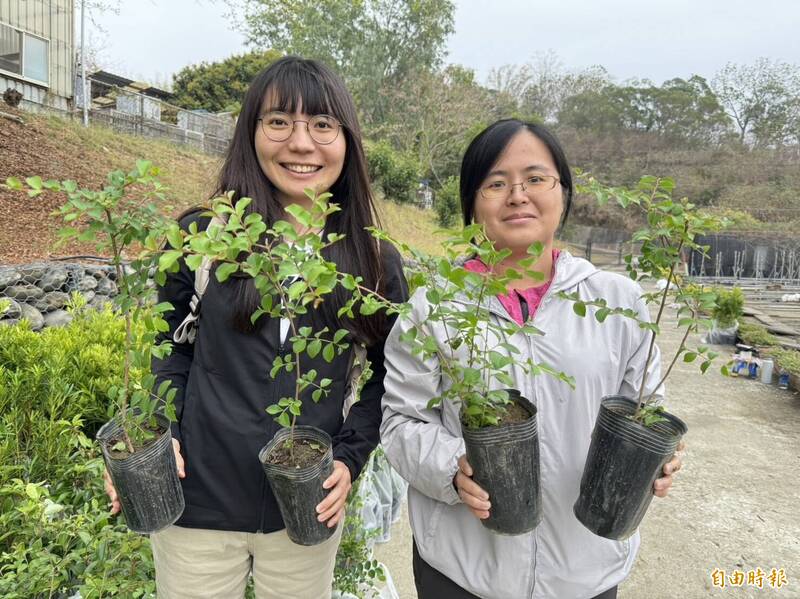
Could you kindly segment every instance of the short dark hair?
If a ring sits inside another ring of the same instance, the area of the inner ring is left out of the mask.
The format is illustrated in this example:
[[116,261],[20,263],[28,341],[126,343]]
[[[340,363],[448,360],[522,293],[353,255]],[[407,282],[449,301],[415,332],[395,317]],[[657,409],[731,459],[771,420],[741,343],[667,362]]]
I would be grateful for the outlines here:
[[555,135],[542,125],[515,119],[502,119],[485,128],[469,145],[462,161],[460,176],[460,194],[463,220],[465,225],[471,225],[474,215],[475,199],[481,184],[511,140],[521,130],[526,129],[544,143],[552,156],[561,183],[564,201],[564,209],[561,220],[560,226],[565,225],[570,209],[574,190],[570,167],[563,149]]

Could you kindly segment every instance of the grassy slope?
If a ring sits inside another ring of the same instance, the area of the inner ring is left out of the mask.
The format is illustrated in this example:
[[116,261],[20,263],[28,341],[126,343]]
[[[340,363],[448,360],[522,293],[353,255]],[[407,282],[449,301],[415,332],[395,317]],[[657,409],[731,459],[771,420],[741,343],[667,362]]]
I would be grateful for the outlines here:
[[[195,151],[190,148],[158,140],[120,134],[103,127],[83,128],[79,123],[17,112],[27,123],[23,126],[0,118],[0,177],[40,175],[44,178],[74,179],[83,186],[100,187],[107,172],[119,168],[130,170],[138,159],[146,158],[162,169],[162,182],[170,188],[171,210],[177,212],[203,202],[210,196],[221,159]],[[48,215],[63,201],[60,197],[52,196],[31,201],[17,194],[0,189],[0,264],[24,262],[45,258],[51,253],[61,255],[90,251],[90,248],[71,247],[53,250],[57,219]],[[430,251],[434,247],[435,213],[408,206],[403,206],[377,198],[377,207],[384,226],[391,234],[408,243]]]

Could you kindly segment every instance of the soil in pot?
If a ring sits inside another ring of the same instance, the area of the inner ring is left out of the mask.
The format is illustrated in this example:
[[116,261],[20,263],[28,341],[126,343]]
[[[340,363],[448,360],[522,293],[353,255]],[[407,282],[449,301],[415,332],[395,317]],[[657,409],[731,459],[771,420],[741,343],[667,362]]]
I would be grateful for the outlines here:
[[465,440],[467,460],[473,468],[473,480],[489,494],[491,506],[489,518],[481,520],[482,524],[496,533],[510,535],[524,534],[534,529],[542,519],[538,433],[535,406],[515,390],[508,390],[513,403],[499,425],[475,429],[461,428]]
[[134,532],[148,534],[164,529],[178,520],[184,509],[184,498],[177,470],[168,419],[157,415],[159,435],[131,454],[126,451],[116,451],[111,449],[122,437],[119,424],[113,420],[104,425],[97,433],[105,463],[117,493],[127,525]]
[[293,443],[286,441],[272,450],[270,454],[266,457],[267,463],[286,467],[303,468],[309,467],[314,465],[321,461],[325,455],[326,447],[319,443],[308,440],[298,440]]
[[[333,471],[332,441],[329,435],[322,430],[309,426],[295,426],[294,443],[295,459],[298,454],[298,447],[303,447],[303,454],[308,457],[317,456],[310,465],[297,466],[292,459],[286,460],[288,452],[284,444],[291,434],[290,429],[282,429],[275,436],[259,453],[259,458],[282,515],[288,536],[295,543],[308,546],[319,544],[330,538],[336,530],[317,520],[316,506],[327,496],[329,490],[323,489],[323,483]],[[313,448],[315,444],[319,449]]]
[[613,395],[602,400],[580,486],[580,494],[573,508],[576,516],[583,525],[596,535],[615,540],[624,540],[636,531],[653,498],[653,484],[661,475],[664,465],[671,459],[687,427],[679,418],[665,412],[661,414],[665,421],[646,427],[630,418],[636,407],[636,401]]

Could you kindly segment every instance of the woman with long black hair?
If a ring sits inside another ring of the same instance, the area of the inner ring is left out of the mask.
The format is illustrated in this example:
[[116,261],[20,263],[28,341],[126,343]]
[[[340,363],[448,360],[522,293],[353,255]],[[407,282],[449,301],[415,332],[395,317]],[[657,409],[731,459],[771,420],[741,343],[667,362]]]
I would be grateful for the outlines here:
[[[316,369],[320,378],[331,378],[329,397],[318,403],[311,401],[311,387],[302,395],[303,407],[298,422],[324,429],[333,439],[334,470],[323,486],[331,492],[317,507],[318,520],[340,529],[329,540],[309,548],[288,540],[280,513],[257,456],[280,427],[264,410],[283,396],[294,394],[294,373],[282,373],[274,381],[269,374],[274,357],[285,351],[286,331],[279,319],[262,317],[253,325],[250,320],[261,300],[251,278],[232,279],[221,285],[212,276],[200,304],[195,343],[175,344],[170,356],[153,364],[159,382],[169,379],[179,390],[175,401],[178,420],[173,427],[174,445],[187,508],[175,525],[151,536],[159,598],[241,598],[251,571],[257,598],[330,598],[334,561],[348,492],[378,441],[383,389],[383,342],[392,322],[384,313],[339,320],[337,310],[348,300],[342,288],[299,324],[350,330],[351,349],[330,362],[309,358],[303,370]],[[374,224],[374,209],[355,106],[341,79],[319,62],[286,56],[265,69],[250,84],[220,176],[215,196],[233,190],[234,198],[252,197],[248,211],[259,213],[268,224],[280,220],[294,221],[284,208],[293,204],[311,208],[305,189],[329,193],[341,209],[328,218],[323,235],[336,232],[346,237],[325,250],[326,258],[336,263],[339,270],[361,276],[365,285],[392,300],[405,301],[407,290],[399,254],[390,245],[379,245],[365,228]],[[169,316],[170,338],[189,312],[196,279],[184,263],[178,272],[169,276],[158,297],[176,308]],[[348,367],[355,342],[364,345],[374,374],[361,391],[360,400],[342,417]],[[181,219],[181,227],[207,227],[209,219],[196,210]]]

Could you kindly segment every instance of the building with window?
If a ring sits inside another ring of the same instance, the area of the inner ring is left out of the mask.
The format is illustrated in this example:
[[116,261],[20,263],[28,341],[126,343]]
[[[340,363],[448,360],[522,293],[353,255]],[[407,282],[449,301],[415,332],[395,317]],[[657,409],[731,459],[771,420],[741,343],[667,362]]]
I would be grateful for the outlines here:
[[74,92],[74,11],[73,0],[0,0],[0,95],[10,88],[23,93],[23,105],[33,109],[42,106],[66,110],[71,110]]

